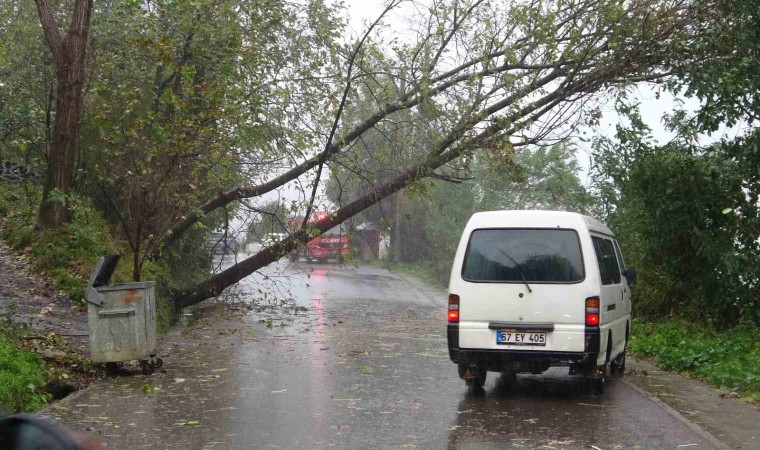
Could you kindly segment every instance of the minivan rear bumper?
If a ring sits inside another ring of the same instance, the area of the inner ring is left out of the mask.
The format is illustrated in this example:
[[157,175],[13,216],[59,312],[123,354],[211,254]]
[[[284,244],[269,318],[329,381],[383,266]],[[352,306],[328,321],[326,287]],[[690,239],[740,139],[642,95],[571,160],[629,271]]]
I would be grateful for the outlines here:
[[535,350],[523,350],[511,348],[497,349],[472,349],[459,347],[459,324],[451,323],[447,327],[447,337],[450,360],[455,363],[480,364],[490,365],[494,363],[509,363],[513,362],[532,363],[547,363],[551,365],[583,364],[596,361],[599,352],[600,332],[599,327],[585,327],[584,352],[549,351]]

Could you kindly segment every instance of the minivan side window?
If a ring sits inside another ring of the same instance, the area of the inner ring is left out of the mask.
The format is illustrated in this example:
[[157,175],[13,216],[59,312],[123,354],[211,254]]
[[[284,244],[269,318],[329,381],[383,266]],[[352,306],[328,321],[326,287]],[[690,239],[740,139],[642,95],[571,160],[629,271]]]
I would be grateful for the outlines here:
[[604,262],[602,251],[602,245],[603,239],[595,237],[592,237],[595,253],[599,268],[602,284],[605,285],[612,284],[612,277],[607,268],[607,266]]
[[596,237],[592,238],[603,285],[614,284],[619,284],[621,275],[612,241]]
[[617,255],[620,267],[620,270],[621,274],[625,272],[626,269],[624,260],[622,256],[622,254],[619,248],[619,245],[616,240],[613,240],[615,251]]

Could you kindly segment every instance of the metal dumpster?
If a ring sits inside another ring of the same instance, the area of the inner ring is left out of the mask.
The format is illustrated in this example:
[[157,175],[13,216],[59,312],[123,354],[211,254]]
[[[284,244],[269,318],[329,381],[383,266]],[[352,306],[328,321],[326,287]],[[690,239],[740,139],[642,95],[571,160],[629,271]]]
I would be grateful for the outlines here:
[[162,365],[162,359],[156,356],[156,317],[154,291],[155,282],[135,282],[109,285],[108,283],[119,261],[119,255],[110,255],[101,258],[91,275],[87,287],[86,297],[88,312],[91,361],[95,363],[106,363],[106,367],[113,371],[117,362],[139,360],[143,373],[149,374]]

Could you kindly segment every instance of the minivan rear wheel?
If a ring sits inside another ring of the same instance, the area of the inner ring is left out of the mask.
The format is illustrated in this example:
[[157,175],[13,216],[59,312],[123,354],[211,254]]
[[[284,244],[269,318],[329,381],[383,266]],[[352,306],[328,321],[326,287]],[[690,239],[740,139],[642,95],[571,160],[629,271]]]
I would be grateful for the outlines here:
[[487,375],[487,371],[483,367],[476,365],[458,364],[458,370],[460,378],[464,379],[467,386],[472,389],[482,389],[485,383]]
[[605,362],[603,366],[597,367],[596,372],[591,380],[594,393],[601,395],[605,390],[607,382],[607,378],[611,371],[612,365],[611,363],[612,339],[611,333],[608,337],[607,349],[605,357]]
[[627,345],[629,334],[629,330],[627,326],[626,333],[626,340],[625,340],[623,352],[614,359],[612,363],[612,373],[616,375],[620,376],[624,375],[625,370],[626,358]]
[[626,358],[626,349],[625,346],[623,352],[615,358],[615,359],[612,363],[612,374],[617,375],[615,376],[620,376],[624,375],[625,370]]

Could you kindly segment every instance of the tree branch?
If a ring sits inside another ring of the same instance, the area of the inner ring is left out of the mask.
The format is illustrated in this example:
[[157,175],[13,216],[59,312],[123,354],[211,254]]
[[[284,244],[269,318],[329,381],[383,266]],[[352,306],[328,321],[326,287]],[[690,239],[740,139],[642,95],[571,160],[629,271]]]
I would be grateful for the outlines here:
[[56,66],[60,67],[64,66],[66,60],[64,42],[58,25],[55,19],[50,5],[48,0],[35,0],[42,28],[48,45],[50,49]]

